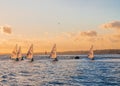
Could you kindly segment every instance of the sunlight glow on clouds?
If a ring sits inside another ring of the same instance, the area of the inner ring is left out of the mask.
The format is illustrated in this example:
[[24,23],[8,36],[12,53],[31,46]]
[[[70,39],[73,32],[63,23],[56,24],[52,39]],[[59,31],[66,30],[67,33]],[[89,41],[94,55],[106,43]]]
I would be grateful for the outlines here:
[[90,37],[97,36],[97,32],[95,31],[85,31],[80,33],[82,37],[83,36],[89,36]]
[[[54,43],[58,44],[57,45],[57,50],[60,51],[66,51],[73,50],[71,51],[82,50],[88,50],[91,45],[94,45],[95,47],[95,49],[109,49],[114,48],[119,49],[120,47],[120,46],[118,46],[120,43],[120,31],[118,31],[119,27],[120,29],[119,24],[120,22],[118,21],[114,21],[114,22],[103,24],[102,27],[106,28],[114,29],[116,30],[115,32],[102,34],[98,33],[97,30],[81,30],[73,32],[60,32],[60,33],[53,36],[50,34],[53,34],[49,32],[45,32],[42,37],[32,38],[22,35],[22,33],[19,37],[19,34],[13,34],[10,36],[6,36],[4,37],[8,37],[7,39],[1,38],[0,46],[1,50],[0,52],[6,52],[11,53],[12,50],[16,44],[20,45],[22,47],[22,51],[25,53],[26,53],[28,49],[31,44],[34,44],[34,52],[39,52],[50,51]],[[6,34],[10,34],[12,33],[11,29],[13,29],[9,26],[1,26],[0,31],[1,29],[1,33]],[[5,35],[1,35],[3,36]]]
[[[116,0],[93,0],[95,1],[87,0],[11,0],[0,0],[0,11],[1,9],[0,18],[1,22],[0,23],[0,53],[4,51],[5,52],[11,52],[14,47],[16,44],[21,45],[22,49],[26,52],[26,51],[29,47],[29,45],[34,44],[34,51],[36,52],[40,52],[46,50],[50,51],[54,43],[56,43],[58,52],[59,51],[76,50],[87,50],[93,43],[95,49],[100,49],[113,48],[120,49],[120,10],[119,12],[120,4],[119,6],[120,0],[114,1]],[[4,24],[8,24],[9,25],[4,25]],[[104,29],[99,29],[99,28],[103,28]],[[25,4],[28,3],[30,4]],[[8,26],[11,25],[13,26]]]
[[120,21],[111,21],[113,22],[109,22],[100,26],[103,28],[106,29],[120,29]]
[[[71,32],[67,33],[66,32],[66,37],[67,35],[70,39],[71,38],[76,41],[78,40],[91,40],[91,38],[93,38],[97,36],[97,32],[92,30],[88,31],[84,31],[74,32],[69,33]],[[90,39],[88,39],[88,38],[89,38]]]
[[3,34],[11,34],[12,32],[12,28],[10,26],[6,25],[4,26],[0,26],[0,32]]
[[117,31],[107,34],[104,34],[104,36],[103,34],[104,38],[109,39],[110,42],[113,43],[120,42],[120,21],[112,21],[101,25],[101,28],[108,29],[113,29]]

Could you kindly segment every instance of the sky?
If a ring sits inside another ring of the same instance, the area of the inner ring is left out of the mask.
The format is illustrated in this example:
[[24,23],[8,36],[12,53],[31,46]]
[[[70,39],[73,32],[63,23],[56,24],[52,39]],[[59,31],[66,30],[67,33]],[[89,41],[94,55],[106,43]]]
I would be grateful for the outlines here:
[[31,44],[34,44],[34,52],[42,52],[47,51],[49,52],[54,44],[56,43],[57,47],[57,51],[66,51],[85,50],[89,50],[90,46],[93,45],[95,50],[106,49],[120,49],[120,10],[119,12],[120,4],[119,6],[120,0],[0,0],[0,40],[1,38],[0,45],[0,53],[11,53],[14,48],[16,44],[17,44],[22,47],[22,52],[27,52],[28,49]]

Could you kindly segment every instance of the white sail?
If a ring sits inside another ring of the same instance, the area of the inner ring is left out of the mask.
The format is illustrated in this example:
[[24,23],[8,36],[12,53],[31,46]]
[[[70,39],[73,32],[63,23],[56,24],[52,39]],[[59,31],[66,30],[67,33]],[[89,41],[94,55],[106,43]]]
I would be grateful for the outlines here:
[[33,57],[33,44],[32,44],[29,49],[27,53],[27,57],[28,59],[32,59]]
[[18,49],[17,43],[13,51],[12,52],[11,57],[12,59],[16,59],[17,57],[17,50],[18,52],[17,47]]
[[51,51],[50,56],[50,57],[54,59],[57,58],[56,51],[56,45],[55,43]]
[[22,58],[21,47],[20,45],[17,53],[17,58]]
[[93,44],[90,49],[88,54],[88,58],[93,59],[94,57],[93,46]]

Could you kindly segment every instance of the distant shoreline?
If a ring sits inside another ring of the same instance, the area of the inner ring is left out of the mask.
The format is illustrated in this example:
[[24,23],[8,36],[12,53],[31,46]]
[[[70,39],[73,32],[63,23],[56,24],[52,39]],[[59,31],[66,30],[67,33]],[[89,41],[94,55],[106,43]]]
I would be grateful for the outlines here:
[[[105,49],[103,50],[94,50],[94,54],[120,54],[120,49]],[[88,51],[65,51],[63,52],[57,52],[58,55],[77,55],[84,54],[88,54]],[[46,54],[43,52],[36,52],[38,53],[34,53],[34,55],[44,55]],[[10,55],[10,53],[3,53],[5,54],[0,54],[1,55]],[[49,55],[50,53],[49,51],[46,55]],[[23,53],[23,55],[25,54],[27,53]]]

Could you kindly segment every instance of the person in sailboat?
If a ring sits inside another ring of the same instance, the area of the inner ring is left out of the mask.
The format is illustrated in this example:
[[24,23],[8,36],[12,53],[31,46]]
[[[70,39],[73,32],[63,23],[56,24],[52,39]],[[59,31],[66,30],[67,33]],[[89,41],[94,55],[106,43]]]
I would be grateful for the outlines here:
[[22,55],[21,60],[24,60],[24,57]]
[[55,61],[58,61],[56,51],[56,45],[55,43],[52,49],[50,54],[50,58],[52,58],[54,62]]
[[16,61],[19,61],[19,58],[16,58]]

